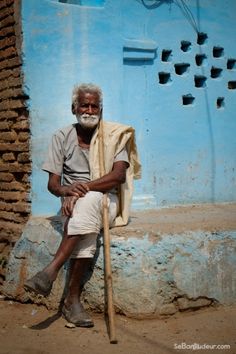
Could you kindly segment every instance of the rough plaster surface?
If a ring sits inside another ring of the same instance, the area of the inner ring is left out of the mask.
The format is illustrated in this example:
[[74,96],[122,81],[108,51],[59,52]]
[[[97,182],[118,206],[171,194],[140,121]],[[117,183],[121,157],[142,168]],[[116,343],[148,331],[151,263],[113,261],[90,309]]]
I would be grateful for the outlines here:
[[[210,215],[214,208],[221,211],[221,218],[218,216],[214,231],[200,230],[201,220],[198,208],[190,209],[188,214],[186,208],[175,209],[175,216],[188,224],[191,217],[195,220],[195,227],[189,227],[189,231],[175,232],[160,232],[164,224],[160,222],[162,211],[150,212],[148,224],[146,213],[136,213],[127,228],[116,228],[111,231],[111,256],[113,271],[114,302],[117,311],[133,317],[144,317],[175,314],[175,312],[207,306],[218,303],[227,305],[235,303],[236,289],[235,269],[236,231],[232,230],[234,219],[228,221],[229,230],[221,231],[220,226],[223,222],[223,209],[227,215],[235,209],[233,205],[226,205],[222,208],[212,207]],[[28,301],[28,296],[24,291],[22,286],[25,279],[44,267],[50,260],[55,253],[61,239],[61,224],[58,218],[32,218],[29,221],[21,238],[17,243],[11,255],[4,291],[6,295],[22,301]],[[88,276],[83,297],[87,306],[97,311],[102,311],[104,306],[103,257],[102,239],[100,239],[93,274]],[[50,308],[56,308],[62,298],[65,285],[66,271],[66,265],[61,271],[48,300],[40,297],[33,298],[34,302],[43,303]],[[207,217],[207,205],[202,210],[201,216]],[[174,210],[167,210],[165,215],[171,214],[173,219]],[[209,217],[209,224],[213,218]],[[194,215],[194,209],[198,210]]]

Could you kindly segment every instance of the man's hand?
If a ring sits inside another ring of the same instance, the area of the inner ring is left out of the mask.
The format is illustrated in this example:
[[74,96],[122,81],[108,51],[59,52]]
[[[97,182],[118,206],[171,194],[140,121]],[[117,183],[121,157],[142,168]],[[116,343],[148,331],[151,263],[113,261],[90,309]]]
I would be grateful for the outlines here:
[[49,174],[48,189],[50,192],[58,197],[64,197],[73,196],[78,198],[83,197],[84,197],[86,193],[90,190],[89,186],[85,183],[80,182],[76,182],[71,185],[65,186],[61,185],[61,176],[51,173]]
[[74,196],[78,198],[82,197],[86,196],[85,195],[89,190],[89,188],[86,183],[76,182],[75,181],[72,185],[68,186],[64,186],[63,189],[64,195],[65,197],[70,196]]
[[64,197],[63,203],[61,209],[62,211],[62,215],[65,216],[71,217],[73,212],[74,206],[76,202],[78,199],[79,198],[74,196]]

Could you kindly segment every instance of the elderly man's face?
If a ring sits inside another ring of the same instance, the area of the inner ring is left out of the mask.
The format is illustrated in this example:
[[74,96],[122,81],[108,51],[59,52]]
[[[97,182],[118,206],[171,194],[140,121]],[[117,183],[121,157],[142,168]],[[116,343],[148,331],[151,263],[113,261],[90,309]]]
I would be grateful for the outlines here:
[[100,106],[99,97],[96,93],[86,93],[84,94],[80,94],[78,105],[76,112],[76,115],[78,122],[83,128],[88,129],[93,129],[98,125],[101,115],[101,110]]

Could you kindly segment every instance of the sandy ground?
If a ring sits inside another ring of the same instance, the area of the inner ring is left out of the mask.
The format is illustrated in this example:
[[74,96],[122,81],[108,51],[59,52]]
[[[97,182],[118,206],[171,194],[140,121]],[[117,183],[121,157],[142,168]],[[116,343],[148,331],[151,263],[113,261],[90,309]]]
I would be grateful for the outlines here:
[[[136,320],[116,315],[116,328],[118,344],[110,344],[105,322],[102,314],[94,314],[95,327],[89,329],[79,328],[70,329],[65,327],[66,321],[54,312],[49,312],[45,307],[32,304],[22,304],[6,300],[0,300],[0,354],[54,354],[58,353],[83,354],[116,354],[120,353],[135,354],[160,354],[183,353],[225,353],[236,354],[236,307],[222,307],[202,309],[194,312],[182,313],[163,319]],[[195,343],[195,347],[202,345],[228,345],[231,349],[199,349],[191,350],[189,346]]]

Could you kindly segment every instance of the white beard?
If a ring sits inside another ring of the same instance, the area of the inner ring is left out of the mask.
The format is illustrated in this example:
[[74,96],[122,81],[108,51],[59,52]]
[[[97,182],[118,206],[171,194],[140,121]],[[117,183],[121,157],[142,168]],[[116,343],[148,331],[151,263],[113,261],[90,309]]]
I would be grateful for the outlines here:
[[95,128],[98,124],[100,119],[100,116],[98,115],[90,115],[85,113],[81,115],[77,114],[76,117],[79,124],[85,129],[91,129]]

